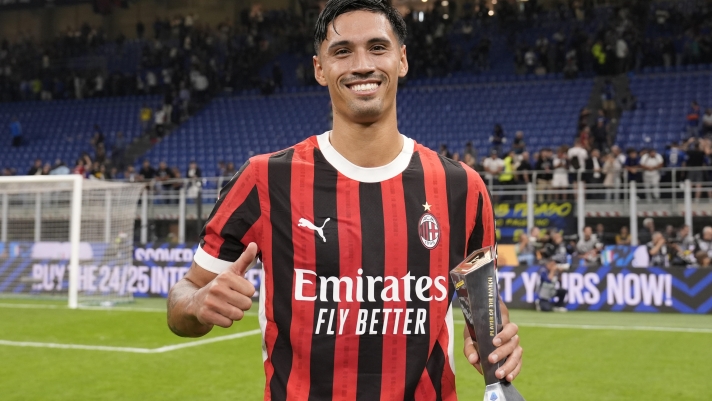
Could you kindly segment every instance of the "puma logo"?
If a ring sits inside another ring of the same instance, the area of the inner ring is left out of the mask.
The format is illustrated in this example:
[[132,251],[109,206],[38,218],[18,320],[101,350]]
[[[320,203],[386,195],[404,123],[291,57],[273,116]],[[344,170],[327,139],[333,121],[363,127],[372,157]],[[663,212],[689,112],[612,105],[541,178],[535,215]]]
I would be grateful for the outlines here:
[[331,218],[327,218],[324,222],[321,227],[317,227],[311,222],[304,218],[300,218],[298,223],[298,227],[305,227],[313,231],[316,231],[322,239],[324,243],[327,240],[323,234],[323,229],[326,224],[330,219]]

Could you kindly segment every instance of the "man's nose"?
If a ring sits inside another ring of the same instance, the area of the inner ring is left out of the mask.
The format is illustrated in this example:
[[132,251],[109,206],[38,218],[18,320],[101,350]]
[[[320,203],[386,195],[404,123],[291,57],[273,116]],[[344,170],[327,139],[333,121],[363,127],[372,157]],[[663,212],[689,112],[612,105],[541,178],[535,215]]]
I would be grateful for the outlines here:
[[375,70],[375,66],[373,61],[373,56],[368,50],[364,49],[360,49],[355,51],[353,59],[352,70],[353,73],[362,75],[371,73]]

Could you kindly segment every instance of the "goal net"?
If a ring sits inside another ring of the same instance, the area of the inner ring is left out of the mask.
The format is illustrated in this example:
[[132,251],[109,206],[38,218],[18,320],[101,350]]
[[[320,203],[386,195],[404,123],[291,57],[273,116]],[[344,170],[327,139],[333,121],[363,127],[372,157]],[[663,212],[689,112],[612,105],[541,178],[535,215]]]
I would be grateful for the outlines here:
[[132,262],[134,230],[137,204],[142,185],[83,179],[80,175],[0,177],[0,296],[9,297],[65,298],[71,307],[95,304],[106,306],[133,300],[128,276]]

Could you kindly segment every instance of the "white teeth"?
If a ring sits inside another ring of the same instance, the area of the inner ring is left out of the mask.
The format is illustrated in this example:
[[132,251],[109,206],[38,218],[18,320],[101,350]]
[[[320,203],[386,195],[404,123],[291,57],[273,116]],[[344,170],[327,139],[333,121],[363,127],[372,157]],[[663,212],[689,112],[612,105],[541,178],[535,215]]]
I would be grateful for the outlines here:
[[359,84],[352,86],[351,87],[352,90],[359,92],[365,92],[375,90],[378,86],[378,84],[374,83],[368,83],[366,84]]

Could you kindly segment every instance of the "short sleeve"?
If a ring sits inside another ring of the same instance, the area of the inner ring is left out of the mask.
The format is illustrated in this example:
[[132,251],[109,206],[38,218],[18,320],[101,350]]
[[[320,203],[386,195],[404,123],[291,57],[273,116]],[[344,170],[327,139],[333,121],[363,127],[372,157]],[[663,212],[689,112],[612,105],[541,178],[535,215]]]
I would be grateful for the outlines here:
[[238,172],[220,192],[220,196],[203,229],[200,236],[200,245],[194,257],[195,263],[206,270],[218,274],[226,269],[239,257],[250,242],[257,242],[259,247],[259,228],[257,224],[261,215],[260,200],[257,185],[257,175],[255,163],[251,160],[244,164]]

